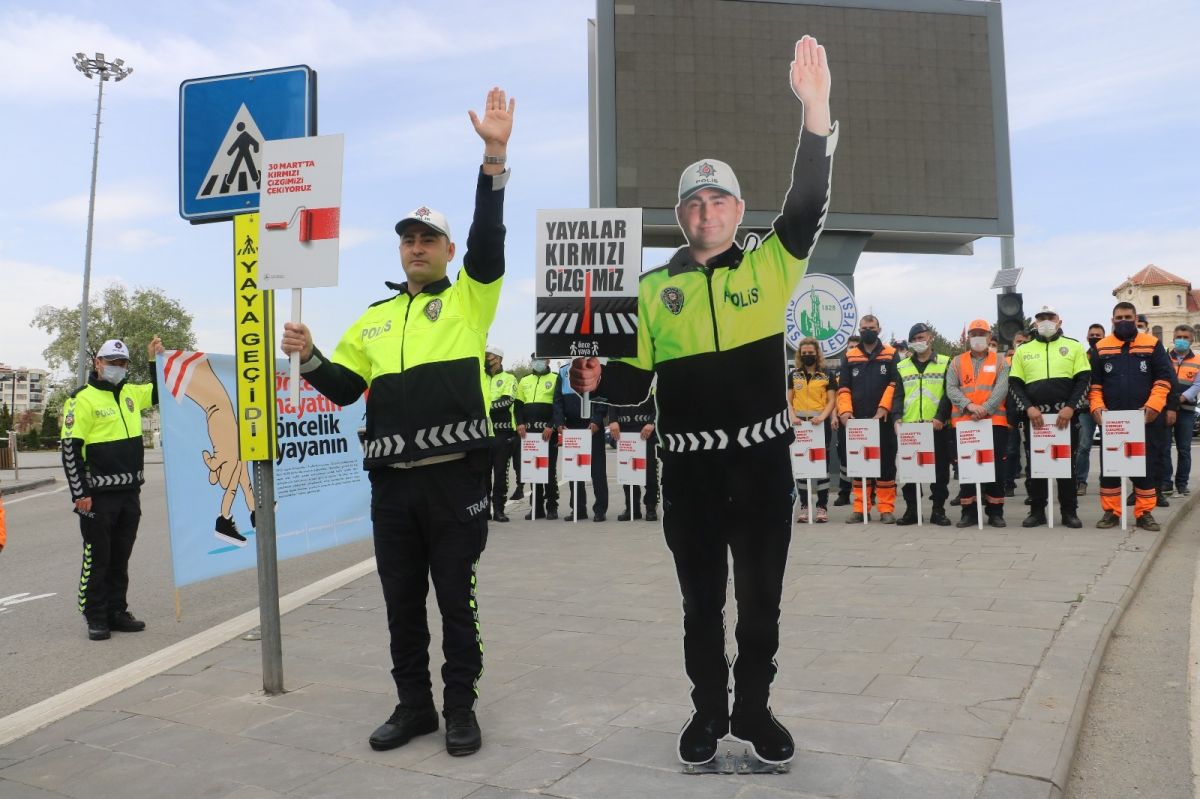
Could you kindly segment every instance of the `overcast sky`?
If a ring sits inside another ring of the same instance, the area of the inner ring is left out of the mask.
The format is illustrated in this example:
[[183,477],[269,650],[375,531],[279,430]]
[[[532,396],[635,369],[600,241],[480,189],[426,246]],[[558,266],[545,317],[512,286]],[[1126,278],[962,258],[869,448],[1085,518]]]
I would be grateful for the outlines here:
[[[100,51],[134,65],[132,78],[106,89],[92,282],[93,293],[109,283],[160,287],[192,311],[201,350],[232,351],[231,227],[226,223],[191,227],[177,215],[177,97],[181,79],[307,62],[320,73],[320,132],[346,134],[340,287],[305,292],[306,319],[327,351],[367,304],[389,295],[382,281],[402,278],[392,224],[418,203],[438,208],[465,234],[481,147],[465,111],[480,108],[487,87],[497,83],[518,99],[506,212],[509,271],[492,339],[513,355],[532,350],[534,210],[587,206],[586,20],[595,10],[587,0],[435,3],[276,1],[241,3],[0,2],[0,152],[4,152],[4,192],[0,193],[0,362],[40,367],[47,337],[28,325],[39,304],[76,305],[81,289],[95,87],[72,68],[72,53]],[[1016,251],[1027,308],[1048,301],[1058,306],[1069,334],[1081,337],[1089,322],[1108,318],[1114,286],[1151,261],[1200,285],[1200,47],[1200,5],[1193,0],[1007,0],[1004,17],[1017,234]],[[856,273],[859,306],[881,317],[885,331],[904,335],[912,321],[928,319],[950,333],[974,316],[995,316],[991,279],[999,265],[999,244],[984,239],[971,257],[864,254]]]

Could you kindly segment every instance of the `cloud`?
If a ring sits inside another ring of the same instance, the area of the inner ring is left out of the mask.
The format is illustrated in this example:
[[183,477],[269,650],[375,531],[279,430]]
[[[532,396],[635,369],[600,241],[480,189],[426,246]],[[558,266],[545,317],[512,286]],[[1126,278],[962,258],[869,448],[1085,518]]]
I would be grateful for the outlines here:
[[113,242],[116,248],[125,252],[142,252],[165,246],[173,241],[172,237],[162,235],[152,230],[138,228],[118,231],[113,237]]
[[344,251],[351,249],[365,243],[379,239],[383,234],[379,231],[367,228],[351,227],[342,227],[339,234],[340,244],[340,249]]
[[[161,184],[139,182],[101,186],[97,189],[95,216],[97,224],[136,221],[143,222],[151,218],[175,218],[172,212],[176,206],[175,198],[165,193]],[[36,211],[37,215],[69,224],[86,224],[89,196],[87,192],[66,197],[51,203]]]

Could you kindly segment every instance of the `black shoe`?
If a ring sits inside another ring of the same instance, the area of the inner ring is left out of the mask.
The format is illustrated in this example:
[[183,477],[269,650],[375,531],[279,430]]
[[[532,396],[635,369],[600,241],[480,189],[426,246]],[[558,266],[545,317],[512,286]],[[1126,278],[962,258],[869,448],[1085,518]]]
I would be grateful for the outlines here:
[[606,515],[602,513],[595,513],[592,519],[593,522],[602,522],[606,521]]
[[393,713],[385,723],[380,726],[370,735],[369,742],[371,748],[377,751],[389,750],[404,745],[416,736],[427,734],[437,731],[439,724],[436,708],[431,704],[423,707],[409,707],[397,705]]
[[1082,528],[1082,523],[1078,516],[1074,513],[1063,513],[1061,521],[1065,527],[1073,529],[1078,529]]
[[545,518],[548,520],[555,520],[559,517],[556,509],[547,510]]
[[[575,522],[575,513],[573,512],[561,517],[564,522]],[[589,518],[585,513],[579,517],[581,521],[585,521]]]
[[931,525],[944,526],[950,526],[952,522],[945,513],[943,509],[939,507],[935,507],[931,514],[930,521]]
[[1109,529],[1114,527],[1120,523],[1120,516],[1112,511],[1105,511],[1101,519],[1097,522],[1096,527],[1100,529]]
[[1176,486],[1176,494],[1186,497],[1191,495],[1190,489],[1186,486]]
[[735,707],[730,719],[730,732],[732,736],[750,745],[754,754],[759,760],[767,763],[778,764],[790,762],[794,755],[794,742],[789,732],[773,715],[768,708],[752,711],[740,711]]
[[140,632],[146,630],[146,622],[136,619],[127,609],[109,617],[108,624],[109,629],[120,632]]
[[1026,497],[1024,500],[1024,504],[1027,505],[1031,505],[1032,501],[1031,497]]
[[677,752],[679,760],[685,764],[699,765],[711,761],[717,753],[720,739],[729,733],[729,719],[723,715],[717,716],[703,716],[696,711],[678,735]]
[[952,506],[959,507],[961,506],[961,495],[952,499],[949,504]]
[[517,488],[509,498],[511,500],[520,500],[524,498],[523,485],[522,485]]
[[[225,542],[238,547],[244,547],[247,543],[247,539],[239,533],[235,521],[231,518],[219,515],[216,519],[214,531],[215,537]],[[252,515],[252,527],[254,523],[253,514]]]
[[1156,495],[1156,507],[1169,507],[1170,503],[1164,494],[1160,490]]
[[987,523],[989,526],[997,528],[1005,528],[1007,525],[1006,520],[998,514],[988,516]]
[[1155,520],[1149,511],[1136,518],[1136,527],[1144,530],[1158,532],[1161,528],[1160,524]]
[[644,520],[648,522],[653,522],[658,521],[658,517],[657,513],[655,509],[650,509],[645,512]]
[[106,640],[111,639],[111,632],[108,624],[102,621],[94,620],[87,620],[88,638],[93,641]]
[[1006,486],[1004,490],[1004,497],[1015,497],[1015,487],[1010,486]]
[[916,512],[911,509],[906,509],[903,515],[895,520],[895,524],[899,526],[906,526],[915,525],[918,520]]
[[503,510],[497,509],[499,510],[495,510],[492,516],[492,520],[499,523],[506,523],[510,521],[509,517],[505,514]]
[[838,507],[843,506],[849,505],[850,501],[849,494],[839,493],[833,503],[833,505]]
[[977,524],[977,517],[975,513],[971,512],[972,513],[964,513],[956,525],[957,528],[964,528],[974,526]]
[[617,518],[618,521],[625,522],[631,521],[632,517],[629,511],[627,510],[619,514]]
[[1043,526],[1047,524],[1047,519],[1044,513],[1045,512],[1031,511],[1023,521],[1021,527],[1028,528]]
[[256,529],[256,516],[255,511],[251,511],[250,513],[251,529]]
[[452,756],[465,756],[477,752],[481,747],[482,740],[481,731],[476,719],[474,711],[464,708],[446,711],[446,745],[447,753]]

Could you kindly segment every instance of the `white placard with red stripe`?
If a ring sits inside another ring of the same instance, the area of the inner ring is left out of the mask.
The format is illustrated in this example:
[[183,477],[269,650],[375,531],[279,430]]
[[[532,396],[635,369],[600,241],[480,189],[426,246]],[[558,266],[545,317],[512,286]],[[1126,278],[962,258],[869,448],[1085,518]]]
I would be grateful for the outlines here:
[[805,419],[793,426],[794,439],[790,447],[793,478],[798,480],[821,479],[827,475],[827,444],[823,424],[815,425]]
[[1071,427],[1060,429],[1052,422],[1056,415],[1046,415],[1047,422],[1039,428],[1030,428],[1030,477],[1042,479],[1053,478],[1070,478],[1072,469]]
[[561,435],[560,451],[562,455],[562,477],[568,481],[589,481],[591,476],[591,439],[592,433],[587,429],[566,429]]
[[1129,411],[1104,411],[1102,418],[1101,429],[1103,453],[1102,458],[1103,467],[1102,474],[1107,477],[1140,477],[1146,475],[1146,436],[1144,412],[1140,409]]
[[647,442],[636,432],[624,433],[623,431],[617,441],[618,484],[645,487],[647,480]]
[[935,447],[933,423],[928,422],[899,423],[897,434],[897,481],[904,483],[933,483],[936,479]]
[[960,483],[991,483],[995,481],[996,453],[994,452],[993,423],[990,418],[979,421],[964,421],[955,426]]
[[846,422],[846,433],[847,475],[853,478],[880,478],[882,457],[880,441],[880,421],[873,419],[852,419]]
[[531,433],[520,441],[521,463],[521,478],[523,482],[545,485],[549,483],[549,442],[543,440],[540,433]]

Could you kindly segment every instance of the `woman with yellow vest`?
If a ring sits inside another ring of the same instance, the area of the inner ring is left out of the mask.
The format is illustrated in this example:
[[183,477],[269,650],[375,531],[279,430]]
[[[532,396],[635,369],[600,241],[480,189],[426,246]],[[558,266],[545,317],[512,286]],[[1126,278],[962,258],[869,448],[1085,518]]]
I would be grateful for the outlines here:
[[[836,430],[839,423],[838,417],[833,413],[836,402],[836,377],[827,371],[817,340],[811,337],[802,339],[796,354],[795,367],[789,371],[787,398],[793,425],[805,421],[824,430],[824,439],[827,449],[831,438],[831,430]],[[817,481],[816,520],[818,524],[827,522],[827,512],[829,480],[827,475]],[[796,481],[802,502],[797,521],[807,521],[813,511],[805,484]]]
[[[1009,428],[1005,407],[1005,400],[1008,389],[1008,366],[1005,360],[989,347],[992,337],[989,323],[982,319],[975,319],[968,326],[969,350],[954,358],[946,374],[946,394],[952,404],[952,422],[954,426],[969,420],[979,421],[990,418],[993,423],[993,453],[1005,453]],[[1003,515],[1004,495],[1002,475],[996,474],[994,481],[982,485],[989,526],[1007,527]],[[974,484],[962,484],[960,501],[962,516],[957,526],[963,528],[976,524],[976,490]]]

